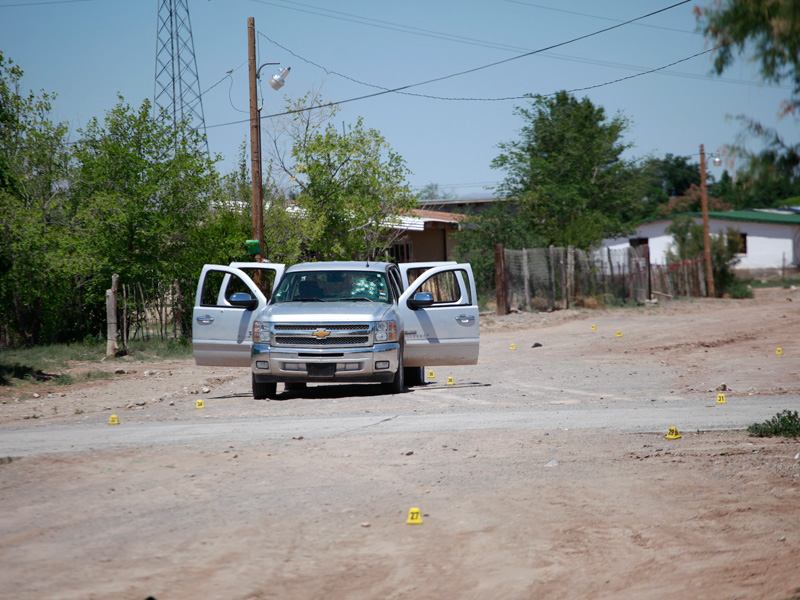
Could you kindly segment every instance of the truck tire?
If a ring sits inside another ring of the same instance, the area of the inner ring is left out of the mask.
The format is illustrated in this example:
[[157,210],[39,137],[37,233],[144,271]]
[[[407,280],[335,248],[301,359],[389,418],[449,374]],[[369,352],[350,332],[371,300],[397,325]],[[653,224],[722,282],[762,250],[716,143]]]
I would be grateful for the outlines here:
[[255,376],[251,374],[252,382],[252,389],[254,400],[274,399],[277,394],[277,385],[275,382],[267,383],[263,383],[255,381]]
[[402,393],[405,389],[405,370],[403,364],[403,348],[401,344],[399,352],[399,361],[398,368],[392,381],[391,382],[382,384],[386,392],[392,394],[397,394]]
[[404,374],[405,382],[408,387],[418,386],[424,384],[424,367],[407,367]]

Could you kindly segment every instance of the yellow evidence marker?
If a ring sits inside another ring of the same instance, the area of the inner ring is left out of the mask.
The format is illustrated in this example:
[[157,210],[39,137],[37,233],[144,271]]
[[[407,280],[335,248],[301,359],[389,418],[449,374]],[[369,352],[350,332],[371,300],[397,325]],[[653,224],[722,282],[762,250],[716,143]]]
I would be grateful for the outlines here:
[[666,436],[665,435],[666,439],[678,439],[682,437],[678,432],[678,430],[674,427],[670,427]]
[[516,350],[516,347],[514,343],[510,344],[510,350]]
[[423,524],[423,522],[420,509],[416,507],[412,507],[409,511],[409,515],[407,520],[407,524],[412,525],[419,525]]
[[454,385],[454,380],[452,376],[451,376],[447,378],[446,386],[450,386]]
[[616,337],[622,337],[622,335],[621,331],[619,331],[616,333]]
[[776,355],[781,356],[783,354],[782,347],[781,349],[780,347],[776,349]]
[[727,404],[725,394],[723,393],[718,393],[717,395],[716,404]]
[[196,409],[204,409],[204,405],[203,400],[198,399],[196,405]]
[[110,417],[109,421],[109,425],[119,425],[120,423],[117,415],[113,413]]
[[591,325],[591,329],[592,331],[596,331],[596,325]]
[[429,378],[435,378],[435,375],[433,370],[429,370],[427,376]]

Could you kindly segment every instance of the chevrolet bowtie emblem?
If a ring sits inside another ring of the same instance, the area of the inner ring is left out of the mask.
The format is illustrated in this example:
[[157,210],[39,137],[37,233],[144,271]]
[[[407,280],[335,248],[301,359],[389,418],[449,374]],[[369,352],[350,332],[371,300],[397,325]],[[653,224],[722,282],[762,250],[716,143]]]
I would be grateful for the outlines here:
[[323,339],[331,334],[331,332],[325,329],[318,329],[313,332],[312,333],[313,336],[319,339]]

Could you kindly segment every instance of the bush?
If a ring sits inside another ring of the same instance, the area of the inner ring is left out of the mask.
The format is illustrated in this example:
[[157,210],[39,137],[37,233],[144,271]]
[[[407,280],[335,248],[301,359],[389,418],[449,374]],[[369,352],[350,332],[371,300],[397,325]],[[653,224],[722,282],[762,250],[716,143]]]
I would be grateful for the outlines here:
[[747,282],[738,279],[734,279],[727,285],[727,292],[730,294],[731,298],[737,299],[754,298],[754,293],[752,287]]
[[797,411],[793,411],[785,410],[774,417],[770,420],[760,424],[755,423],[748,427],[748,432],[755,437],[774,437],[778,436],[787,437],[800,437],[800,418]]

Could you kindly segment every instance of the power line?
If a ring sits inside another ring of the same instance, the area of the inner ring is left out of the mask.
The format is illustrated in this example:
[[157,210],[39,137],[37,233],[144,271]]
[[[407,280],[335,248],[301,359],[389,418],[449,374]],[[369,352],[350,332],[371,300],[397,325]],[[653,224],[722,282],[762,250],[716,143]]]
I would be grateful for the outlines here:
[[17,7],[25,7],[43,5],[48,5],[61,4],[81,2],[90,2],[96,0],[46,0],[42,1],[27,3],[0,4],[0,8]]
[[[439,80],[439,79],[416,84],[412,84],[392,89],[385,89],[381,91],[344,100],[267,115],[263,118],[269,118],[324,108],[371,98],[391,93],[400,93],[406,89]],[[590,90],[618,83],[645,75],[654,73],[719,49],[722,45],[695,54],[668,64],[607,82],[563,91],[571,93]],[[527,94],[520,96],[512,96],[497,98],[469,98],[443,97],[420,94],[407,94],[423,98],[450,101],[499,101],[518,100],[530,98],[537,96],[546,97],[554,95],[559,92],[553,92],[546,94]],[[219,127],[249,122],[249,118],[236,121],[207,126],[206,128]]]
[[[518,0],[502,0],[509,3],[531,7],[546,10],[568,14],[587,17],[614,22],[623,22],[617,19],[575,11],[544,6]],[[664,30],[682,33],[687,33],[697,35],[702,35],[697,32],[662,26],[642,23],[636,23],[637,26]]]

